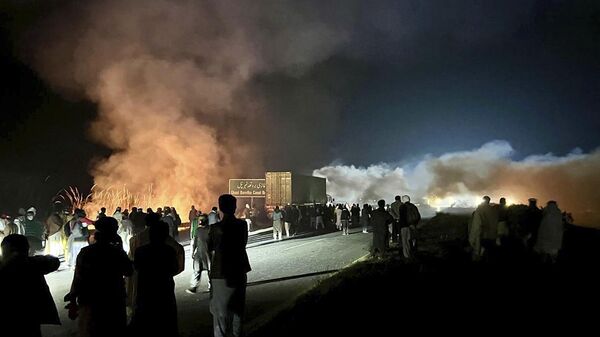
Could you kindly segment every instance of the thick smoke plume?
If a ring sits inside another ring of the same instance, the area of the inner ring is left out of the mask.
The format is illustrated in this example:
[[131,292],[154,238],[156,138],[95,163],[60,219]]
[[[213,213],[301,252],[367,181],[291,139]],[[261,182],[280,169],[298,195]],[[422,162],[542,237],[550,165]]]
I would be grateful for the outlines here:
[[[412,64],[423,55],[439,52],[418,42],[424,37],[432,47],[452,41],[456,49],[475,47],[491,39],[500,40],[514,32],[523,16],[527,16],[533,1],[507,1],[494,5],[475,4],[471,1],[458,2],[446,10],[446,2],[382,1],[377,2],[352,0],[331,1],[137,0],[101,0],[95,1],[74,1],[66,8],[61,8],[34,29],[28,41],[31,45],[25,56],[51,85],[74,97],[84,97],[97,103],[99,113],[91,128],[92,137],[112,150],[112,155],[92,163],[91,171],[98,190],[128,190],[138,206],[161,206],[174,203],[180,210],[194,203],[206,208],[213,205],[217,195],[226,190],[227,177],[261,176],[265,169],[295,170],[321,166],[330,160],[326,146],[335,136],[345,95],[349,95],[355,67],[330,67],[341,59],[367,63],[390,62]],[[348,167],[326,167],[316,172],[329,177],[330,189],[341,198],[352,199],[395,195],[399,191],[407,191],[416,196],[443,196],[501,191],[508,187],[519,198],[529,195],[524,186],[535,181],[546,183],[542,173],[535,175],[527,169],[532,166],[545,172],[568,171],[572,165],[583,165],[596,155],[510,162],[508,145],[493,143],[476,151],[428,158],[414,167],[374,166],[367,169]],[[554,197],[556,183],[549,183],[548,193],[542,194],[542,187],[535,190],[540,198]],[[537,179],[520,184],[517,174],[526,173]],[[501,185],[490,182],[492,176],[503,179]],[[510,2],[522,4],[516,12]],[[70,163],[86,168],[88,163]]]
[[479,203],[483,195],[490,195],[496,202],[501,197],[506,197],[509,203],[526,203],[528,198],[535,196],[543,206],[548,200],[556,200],[562,209],[574,213],[576,223],[599,226],[600,216],[597,212],[598,202],[600,196],[600,149],[585,155],[578,150],[560,158],[551,154],[531,156],[521,160],[512,160],[514,150],[507,141],[492,141],[475,150],[449,153],[439,156],[426,156],[416,163],[400,166],[385,164],[373,165],[366,168],[342,165],[327,166],[315,171],[315,175],[327,177],[329,193],[340,200],[350,202],[371,201],[382,198],[392,201],[394,196],[406,194],[411,195],[413,199],[438,208],[449,207],[473,207]]
[[[262,148],[277,143],[264,134],[274,124],[271,120],[276,115],[270,111],[264,94],[252,87],[256,78],[276,73],[293,81],[302,77],[312,65],[327,58],[346,41],[345,21],[349,16],[345,11],[314,9],[308,4],[283,1],[263,3],[228,1],[118,1],[77,2],[67,10],[62,9],[36,32],[36,46],[29,56],[36,67],[54,86],[72,95],[82,95],[98,104],[99,114],[91,129],[92,136],[113,151],[112,155],[93,164],[91,171],[98,191],[110,189],[127,190],[131,193],[132,206],[153,206],[173,205],[187,209],[191,203],[213,207],[217,194],[226,191],[227,178],[251,176],[264,172]],[[310,119],[312,114],[334,115],[336,110],[333,105],[325,104],[326,111],[312,105],[311,111],[295,119]],[[317,97],[318,86],[308,91],[303,100]],[[314,128],[321,133],[326,124]],[[324,24],[328,19],[336,25]],[[286,122],[283,114],[279,121]],[[80,163],[84,169],[88,163]]]

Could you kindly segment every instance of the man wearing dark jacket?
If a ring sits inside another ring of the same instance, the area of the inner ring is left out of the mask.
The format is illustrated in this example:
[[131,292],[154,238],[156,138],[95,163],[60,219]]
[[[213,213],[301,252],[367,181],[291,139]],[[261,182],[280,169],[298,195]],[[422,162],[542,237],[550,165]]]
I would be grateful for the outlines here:
[[389,231],[388,226],[395,220],[385,209],[385,200],[378,200],[378,206],[379,208],[372,213],[371,218],[371,223],[373,227],[373,241],[372,254],[375,256],[379,256],[383,255],[386,251],[388,247],[389,239]]
[[398,243],[400,235],[400,208],[402,204],[400,196],[396,196],[394,201],[390,206],[389,213],[393,216],[394,220],[392,227],[392,242],[397,243]]
[[522,216],[521,224],[526,235],[527,241],[527,246],[529,249],[533,249],[537,242],[538,231],[540,226],[543,214],[541,210],[537,207],[537,199],[533,198],[529,198],[529,205]]
[[0,289],[4,290],[0,307],[0,317],[2,317],[2,336],[12,336],[35,337],[41,336],[40,324],[47,324],[60,325],[57,310],[46,282],[44,276],[58,269],[60,265],[58,258],[51,256],[42,256],[28,257],[29,245],[26,237],[18,234],[12,234],[5,237],[1,245],[3,259],[0,268]]
[[[124,277],[132,275],[133,267],[127,255],[119,245],[114,244],[118,227],[117,221],[111,217],[103,217],[96,222],[95,243],[83,248],[77,257],[75,271],[71,287],[70,293],[65,296],[65,301],[70,302],[67,308],[78,313],[79,319],[79,331],[81,336],[98,337],[103,337],[107,336],[116,337],[124,336],[127,322],[126,309],[126,293]],[[77,315],[69,315],[73,319]]]
[[211,227],[209,231],[208,248],[212,255],[210,275],[212,289],[210,309],[213,316],[214,336],[241,336],[242,318],[244,313],[247,277],[247,273],[251,270],[246,250],[248,235],[246,222],[235,217],[236,203],[236,198],[228,194],[219,196],[219,207],[223,215],[223,219]]
[[402,197],[402,204],[399,209],[399,217],[398,222],[400,230],[403,253],[404,257],[408,259],[412,257],[413,251],[416,247],[416,241],[415,236],[416,228],[421,218],[418,208],[410,202],[410,198],[407,194]]

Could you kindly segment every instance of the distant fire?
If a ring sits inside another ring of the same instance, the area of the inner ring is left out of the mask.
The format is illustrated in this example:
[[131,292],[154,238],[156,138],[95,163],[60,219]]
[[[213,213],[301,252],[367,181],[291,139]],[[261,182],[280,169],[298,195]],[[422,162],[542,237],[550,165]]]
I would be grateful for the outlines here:
[[54,200],[63,202],[71,209],[79,208],[84,210],[89,217],[99,211],[101,207],[106,207],[107,212],[112,212],[118,207],[129,210],[133,207],[150,208],[156,209],[164,206],[175,207],[180,212],[188,209],[191,205],[159,195],[154,190],[151,183],[140,193],[133,193],[124,185],[120,187],[109,187],[101,190],[98,186],[94,185],[87,194],[83,193],[76,187],[70,187],[65,189],[55,196]]
[[[438,212],[446,208],[476,208],[482,201],[482,195],[468,194],[457,195],[450,195],[443,197],[439,197],[434,195],[423,198],[426,204],[433,208]],[[492,203],[499,203],[499,198],[505,197],[507,205],[521,204],[526,203],[526,199],[521,199],[510,196],[499,196],[489,195],[492,199]]]

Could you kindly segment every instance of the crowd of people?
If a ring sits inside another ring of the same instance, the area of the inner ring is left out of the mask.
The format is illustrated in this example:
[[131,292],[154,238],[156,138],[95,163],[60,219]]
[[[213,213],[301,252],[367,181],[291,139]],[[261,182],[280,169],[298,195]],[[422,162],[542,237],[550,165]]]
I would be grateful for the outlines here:
[[345,204],[341,203],[315,204],[304,207],[288,204],[284,207],[276,206],[270,217],[272,221],[274,240],[283,240],[284,232],[287,238],[293,237],[303,224],[311,230],[321,230],[329,228],[341,231],[343,236],[348,235],[351,227],[362,227],[362,233],[369,233],[369,228],[373,228],[373,238],[372,251],[375,256],[382,256],[389,248],[391,243],[401,245],[405,258],[411,258],[416,245],[415,233],[421,216],[417,207],[410,201],[410,196],[406,195],[402,197],[397,196],[391,205],[386,204],[385,200],[380,200],[377,209],[368,204],[363,204],[362,209],[359,204]]
[[[59,256],[64,256],[66,264],[75,270],[69,293],[64,298],[70,319],[79,319],[80,336],[145,335],[178,336],[177,311],[173,277],[185,270],[184,248],[178,241],[181,219],[174,207],[143,210],[134,206],[131,211],[117,207],[110,217],[102,207],[93,221],[89,219],[83,209],[76,209],[71,212],[56,208],[44,222],[38,220],[37,210],[32,207],[13,218],[3,214],[0,220],[0,233],[2,260],[0,267],[0,289],[10,289],[8,301],[15,304],[14,310],[3,307],[0,317],[8,318],[9,326],[19,328],[20,336],[40,336],[39,324],[60,324],[57,311],[43,276],[60,268]],[[236,198],[230,195],[219,197],[219,208],[214,207],[206,214],[192,205],[188,215],[193,264],[193,271],[187,293],[197,294],[203,272],[207,274],[207,291],[211,292],[211,312],[214,317],[214,336],[240,335],[247,279],[250,268],[245,249],[252,220],[257,213],[247,205],[236,215]],[[288,204],[283,207],[276,207],[271,214],[274,240],[293,237],[304,223],[316,231],[327,228],[334,229],[348,236],[350,227],[360,227],[365,234],[372,230],[372,256],[383,257],[395,244],[407,260],[413,258],[417,247],[417,237],[421,214],[408,195],[397,196],[391,205],[380,199],[375,208],[368,204],[334,204],[302,206]],[[510,212],[504,197],[496,204],[486,195],[473,213],[468,228],[468,240],[473,259],[477,261],[488,259],[498,248],[519,246],[534,252],[546,262],[555,262],[561,248],[566,224],[572,224],[572,217],[558,208],[557,202],[549,200],[544,208],[538,208],[536,199],[529,199],[529,205],[517,215]],[[28,308],[37,308],[29,315],[22,315]]]
[[[62,207],[61,203],[56,203],[51,214],[42,221],[38,215],[35,207],[31,207],[26,211],[21,209],[15,217],[4,214],[0,215],[0,239],[11,234],[18,234],[23,235],[27,238],[31,254],[46,254],[56,256],[63,255],[68,265],[74,268],[75,259],[81,249],[86,246],[93,237],[93,226],[96,221],[108,216],[106,208],[102,207],[94,219],[90,218],[83,209],[76,208],[72,210]],[[175,208],[166,206],[155,211],[151,208],[147,208],[146,212],[140,207],[133,207],[131,211],[117,207],[111,216],[118,222],[118,234],[121,239],[125,251],[129,253],[129,242],[131,238],[145,228],[145,219],[148,214],[156,214],[161,221],[167,223],[169,230],[169,235],[177,240],[182,221]]]
[[500,198],[497,204],[492,203],[490,196],[484,196],[482,202],[473,213],[468,231],[468,240],[475,260],[487,259],[499,247],[514,247],[526,249],[535,253],[547,262],[555,262],[562,246],[566,226],[573,224],[573,217],[568,213],[560,210],[556,201],[548,201],[545,207],[540,209],[535,198],[530,198],[528,206],[518,214],[511,214],[505,198]]
[[[12,304],[0,306],[0,316],[4,321],[3,331],[12,336],[41,336],[40,324],[60,324],[58,312],[43,276],[60,268],[58,256],[42,255],[54,241],[64,246],[65,256],[69,264],[75,267],[70,290],[64,297],[69,318],[78,320],[79,336],[178,336],[177,309],[173,277],[184,271],[185,261],[184,247],[177,242],[178,228],[181,221],[173,207],[144,212],[135,206],[131,212],[117,208],[112,216],[106,215],[106,209],[102,208],[93,222],[81,209],[74,210],[73,214],[57,211],[51,216],[56,218],[43,224],[35,219],[35,210],[27,210],[25,220],[3,217],[2,259],[0,265],[0,289],[11,289],[9,296],[2,298]],[[192,206],[189,216],[192,227],[191,235],[193,251],[194,271],[188,292],[196,293],[202,271],[208,271],[208,275],[215,336],[237,336],[241,334],[247,278],[250,266],[247,254],[248,226],[245,220],[236,218],[236,198],[226,194],[218,199],[219,208],[215,207],[206,215]],[[62,222],[65,228],[52,233],[47,223],[58,224]],[[57,233],[64,233],[60,240],[49,239]]]

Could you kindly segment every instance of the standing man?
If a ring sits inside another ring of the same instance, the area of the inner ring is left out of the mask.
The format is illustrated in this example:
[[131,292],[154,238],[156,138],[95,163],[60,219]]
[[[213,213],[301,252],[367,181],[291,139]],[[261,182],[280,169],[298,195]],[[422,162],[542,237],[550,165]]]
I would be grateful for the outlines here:
[[236,209],[236,198],[228,194],[219,196],[219,208],[224,215],[222,220],[211,227],[209,232],[208,249],[212,254],[210,277],[212,284],[212,292],[210,310],[213,315],[214,337],[227,336],[242,336],[242,318],[244,313],[247,278],[247,273],[251,270],[246,250],[248,235],[246,223],[242,220],[237,219],[234,214]]
[[29,250],[27,237],[16,234],[10,234],[3,239],[1,246],[3,259],[0,263],[0,289],[2,289],[2,304],[0,308],[0,315],[2,322],[2,336],[19,336],[26,337],[41,336],[40,324],[60,325],[60,321],[56,306],[44,276],[58,269],[60,265],[59,259],[52,256],[28,256]]
[[[193,270],[190,286],[186,291],[191,294],[195,294],[200,283],[202,271],[206,271],[210,275],[210,255],[208,251],[208,246],[209,224],[208,217],[202,214],[194,221],[197,222],[197,226],[194,231],[194,234],[192,238],[192,248]],[[210,277],[208,283],[208,289],[210,292]]]
[[114,212],[112,217],[116,219],[119,223],[119,225],[120,225],[123,218],[122,209],[121,207],[116,207],[115,212]]
[[351,209],[351,222],[353,227],[357,227],[359,225],[360,219],[360,208],[358,204],[353,204],[352,208]]
[[393,217],[394,221],[392,225],[392,242],[396,243],[399,241],[400,229],[400,209],[402,204],[400,196],[396,196],[395,201],[391,204],[390,209],[390,213]]
[[104,207],[103,206],[100,210],[100,211],[97,216],[96,221],[97,221],[107,216],[106,213],[106,208]]
[[336,223],[336,227],[338,230],[342,230],[342,205],[340,204],[339,203],[336,209],[335,208]]
[[364,233],[368,233],[368,228],[370,224],[370,212],[367,204],[364,204],[362,210],[361,216],[360,218],[360,222],[362,226],[362,232]]
[[284,216],[279,207],[280,206],[276,206],[274,211],[272,215],[273,227],[273,239],[281,241],[283,236],[282,226],[283,218]]
[[46,220],[45,225],[45,231],[47,235],[45,250],[45,255],[52,255],[57,257],[64,252],[63,244],[63,240],[64,234],[63,227],[66,222],[66,218],[63,212],[60,208],[60,203],[55,203],[53,212]]
[[124,278],[132,275],[133,267],[131,262],[122,248],[113,244],[117,234],[118,223],[113,217],[103,217],[96,222],[95,243],[83,248],[76,259],[76,265],[70,292],[65,297],[65,301],[71,303],[67,306],[71,312],[75,311],[79,313],[79,328],[80,336],[100,337],[107,336],[119,337],[124,336],[127,324],[126,305],[126,291]]
[[388,226],[395,220],[385,209],[385,200],[378,200],[378,208],[372,212],[371,219],[371,223],[373,227],[373,239],[372,254],[375,256],[382,256],[386,252],[389,240],[389,233]]
[[313,228],[317,229],[316,216],[316,205],[312,205],[314,206],[308,208],[308,212],[310,219],[310,227]]
[[301,218],[301,214],[300,210],[297,205],[293,205],[292,208],[292,215],[293,213],[292,222],[292,235],[296,235],[298,228],[300,224]]
[[249,204],[246,204],[244,209],[242,212],[242,216],[241,218],[246,221],[248,227],[248,231],[250,231],[252,227],[251,213],[251,209]]
[[291,227],[294,221],[293,220],[293,215],[292,206],[288,203],[284,208],[284,219],[285,225],[286,237],[289,238],[291,237],[290,233]]
[[537,240],[534,248],[542,257],[545,262],[555,262],[562,247],[564,231],[563,216],[561,210],[559,209],[556,201],[548,201],[547,206],[542,212],[543,216],[537,234]]
[[350,212],[347,207],[347,206],[344,205],[343,208],[341,218],[343,234],[341,235],[349,235],[349,224],[351,216]]
[[199,213],[196,209],[194,205],[193,206],[192,204],[191,209],[189,212],[188,218],[191,226],[194,225],[194,221],[198,218],[199,214]]
[[523,228],[523,232],[525,233],[526,242],[528,249],[533,249],[537,242],[538,233],[542,218],[543,217],[542,210],[539,209],[537,205],[537,199],[533,198],[530,198],[528,207],[525,211],[522,217],[521,224]]
[[496,207],[498,210],[498,229],[497,227],[498,234],[497,245],[503,245],[506,241],[509,236],[510,232],[509,228],[510,228],[508,221],[508,209],[507,205],[506,198],[503,197],[499,199],[499,203]]
[[217,210],[217,207],[213,207],[211,211],[208,215],[208,225],[211,226],[221,221],[220,217]]
[[38,252],[42,251],[43,247],[43,242],[45,239],[46,234],[45,232],[45,228],[41,222],[36,219],[35,220],[36,212],[35,208],[32,207],[27,211],[25,220],[23,224],[24,234],[28,240],[29,246],[30,255],[34,255],[37,251]]
[[490,205],[490,196],[484,196],[483,201],[474,212],[469,233],[469,239],[472,249],[473,247],[474,258],[478,259],[485,255],[489,256],[489,254],[496,246],[498,218],[498,209]]
[[416,227],[421,220],[421,216],[416,206],[410,202],[410,198],[407,194],[402,197],[403,203],[400,208],[400,212],[399,224],[403,254],[406,259],[411,258],[416,247]]
[[[144,216],[145,220],[144,221],[146,228],[130,239],[130,249],[128,254],[131,260],[134,260],[136,250],[141,247],[150,243],[150,228],[161,221],[160,216],[156,213],[151,213]],[[138,276],[136,271],[128,278],[127,289],[127,294],[128,298],[127,301],[131,314],[135,316],[135,305],[137,298]],[[165,242],[175,251],[178,262],[178,269],[176,275],[184,271],[185,265],[185,251],[182,245],[178,243],[175,239],[170,236],[167,237]]]
[[315,229],[318,230],[319,228],[319,226],[324,229],[325,229],[325,226],[323,218],[323,210],[321,206],[322,205],[315,205],[315,212],[316,216],[315,225]]
[[169,207],[165,207],[164,210],[164,214],[162,217],[161,221],[162,221],[168,224],[169,228],[169,235],[173,238],[177,240],[178,235],[174,217],[173,216]]

